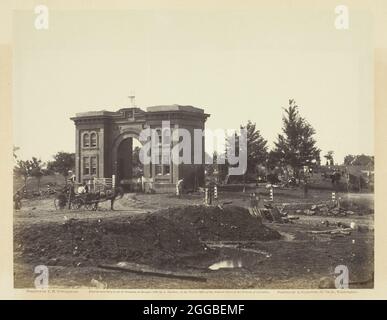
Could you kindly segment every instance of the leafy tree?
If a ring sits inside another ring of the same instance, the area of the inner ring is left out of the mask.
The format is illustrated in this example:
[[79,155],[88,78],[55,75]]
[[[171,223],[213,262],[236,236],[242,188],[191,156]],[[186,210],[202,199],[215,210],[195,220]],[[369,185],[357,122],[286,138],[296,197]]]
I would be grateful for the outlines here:
[[39,159],[35,158],[37,157],[32,157],[32,161],[30,161],[30,167],[31,169],[30,174],[31,176],[36,178],[38,182],[38,191],[40,191],[40,183],[41,179],[44,174],[44,170],[43,167],[44,163]]
[[326,155],[324,155],[324,159],[325,157],[327,161],[326,164],[326,165],[330,165],[333,166],[334,164],[334,159],[333,157],[334,151],[328,151]]
[[217,153],[215,150],[213,157],[214,167],[215,165],[218,171],[218,180],[223,183],[226,182],[226,179],[228,175],[228,166],[227,157],[226,153]]
[[229,152],[234,153],[236,157],[239,156],[239,137],[237,133],[236,132],[232,135],[234,135],[234,141],[232,141],[232,136],[229,136],[225,138],[225,144],[224,159],[223,172],[225,176],[224,177],[224,183],[230,183],[230,177],[231,179],[232,180],[236,180],[231,176],[229,174],[229,168],[233,166],[229,163]]
[[218,181],[220,182],[224,182],[227,175],[227,168],[226,164],[220,159],[225,159],[225,155],[224,154],[220,154],[216,151],[213,151],[213,152],[212,156],[206,153],[206,161],[207,161],[211,162],[205,165],[206,172],[208,177],[213,178],[217,177]]
[[14,168],[14,174],[23,178],[24,182],[24,187],[26,191],[27,189],[27,184],[28,178],[33,177],[35,177],[38,181],[38,189],[40,192],[40,181],[42,176],[44,175],[45,171],[43,168],[44,163],[39,159],[35,158],[37,157],[32,157],[32,160],[17,160],[17,164]]
[[53,156],[54,160],[55,161],[50,161],[47,166],[47,169],[50,171],[56,172],[64,176],[65,182],[67,185],[68,171],[73,169],[75,166],[75,155],[74,153],[70,153],[64,152],[60,151],[62,152],[59,152]]
[[256,177],[258,168],[258,166],[266,162],[268,154],[267,149],[267,141],[261,136],[260,131],[256,129],[256,123],[254,123],[249,120],[245,126],[241,126],[241,129],[246,129],[247,133],[247,165],[246,176],[252,176]]
[[14,168],[14,174],[23,178],[24,182],[24,187],[26,191],[27,189],[27,183],[28,179],[31,175],[32,166],[29,160],[17,160],[17,163],[15,167]]
[[349,155],[345,156],[344,161],[344,165],[351,165],[366,166],[368,165],[373,166],[374,164],[374,158],[375,157],[362,154],[360,155]]
[[[213,176],[215,172],[217,169],[217,153],[218,152],[214,151],[212,156],[207,153],[205,153],[206,160],[205,167],[206,173],[209,177]],[[207,163],[208,162],[210,163]]]
[[355,156],[353,155],[346,155],[344,158],[344,165],[351,165],[354,160],[355,160]]
[[320,161],[320,150],[316,146],[316,142],[314,138],[315,130],[299,113],[298,107],[293,99],[290,99],[288,108],[284,109],[285,113],[283,117],[283,124],[282,133],[278,135],[273,152],[270,155],[271,162],[275,162],[282,167],[288,165],[292,168],[298,179],[300,170],[305,165],[312,165]]
[[138,178],[142,176],[143,174],[143,166],[140,160],[140,158],[139,156],[141,148],[138,146],[136,146],[133,151],[132,154],[132,174],[134,178]]
[[265,164],[268,155],[267,150],[267,141],[261,135],[260,131],[256,129],[256,124],[249,120],[246,125],[241,125],[240,128],[246,130],[247,144],[247,150],[239,149],[239,142],[240,136],[235,133],[235,146],[232,146],[231,143],[230,138],[226,138],[226,150],[229,150],[231,148],[235,148],[235,152],[236,156],[239,156],[239,152],[246,152],[247,158],[247,168],[245,173],[242,178],[245,182],[247,177],[253,178],[253,179],[257,178],[258,169],[259,165]]

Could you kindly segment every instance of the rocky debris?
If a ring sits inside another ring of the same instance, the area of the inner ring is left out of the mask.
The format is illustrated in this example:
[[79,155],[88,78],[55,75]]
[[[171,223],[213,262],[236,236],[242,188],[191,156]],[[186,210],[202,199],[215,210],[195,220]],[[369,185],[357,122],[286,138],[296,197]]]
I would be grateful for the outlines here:
[[323,226],[324,225],[325,227],[329,227],[330,226],[330,222],[327,220],[325,220],[321,222]]
[[304,214],[309,215],[315,215],[315,211],[313,210],[312,210],[306,209],[308,210],[304,210]]
[[343,216],[354,215],[357,213],[351,210],[347,210],[332,203],[321,203],[319,204],[315,204],[310,206],[306,209],[296,209],[292,211],[296,214],[297,214],[326,216]]
[[274,207],[270,205],[264,209],[260,209],[260,211],[261,215],[264,220],[264,221],[272,223],[273,222],[279,223],[283,223],[288,221],[286,212],[282,212],[276,207]]
[[316,215],[327,216],[339,216],[358,215],[369,214],[373,213],[373,206],[370,204],[362,204],[359,199],[357,202],[339,198],[341,199],[337,201],[326,201],[318,203],[284,203],[283,205],[285,210],[294,214]]
[[275,206],[273,206],[273,208],[271,210],[271,215],[272,215],[275,222],[282,223],[283,221],[283,215],[287,215],[286,214],[282,214],[280,210]]
[[318,211],[323,214],[327,214],[329,212],[329,208],[325,206],[318,208]]

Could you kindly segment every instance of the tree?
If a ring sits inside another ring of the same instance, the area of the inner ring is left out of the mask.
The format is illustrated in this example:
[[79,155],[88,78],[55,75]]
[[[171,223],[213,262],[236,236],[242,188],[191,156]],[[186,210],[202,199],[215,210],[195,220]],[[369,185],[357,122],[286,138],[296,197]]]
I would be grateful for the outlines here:
[[30,169],[31,167],[30,175],[36,178],[38,182],[38,192],[40,192],[40,183],[41,179],[44,174],[44,171],[43,166],[44,164],[41,160],[36,158],[37,157],[32,157],[32,161],[30,161]]
[[132,175],[134,178],[138,178],[142,176],[143,174],[143,166],[140,160],[140,152],[141,148],[138,146],[136,146],[133,151],[132,154]]
[[246,171],[243,176],[243,181],[245,181],[247,177],[257,178],[258,166],[266,163],[267,155],[268,157],[267,148],[267,141],[261,135],[260,131],[256,129],[256,124],[249,120],[246,125],[241,125],[240,128],[246,130],[247,144],[247,150],[239,150],[239,142],[240,136],[235,132],[235,146],[232,146],[231,143],[230,138],[226,138],[226,150],[235,149],[236,156],[239,156],[239,152],[246,152],[247,160],[247,166]]
[[16,146],[13,146],[13,156],[14,160],[17,160],[17,154],[16,153],[20,148]]
[[75,155],[74,153],[70,153],[64,152],[60,151],[62,152],[59,152],[53,156],[54,160],[55,161],[50,161],[47,166],[47,169],[60,174],[63,175],[63,176],[65,180],[65,184],[67,184],[68,171],[73,169],[75,166]]
[[344,165],[351,165],[355,159],[355,156],[353,155],[346,155],[344,158]]
[[217,151],[213,151],[212,156],[207,153],[205,153],[206,161],[205,168],[207,177],[211,179],[216,180],[219,182],[224,182],[227,175],[227,169],[226,165],[223,160],[225,159],[225,155],[223,153],[219,154]]
[[349,155],[345,156],[344,161],[344,165],[370,166],[373,167],[374,165],[374,158],[375,157],[362,154],[360,155]]
[[254,123],[249,120],[245,126],[241,126],[241,129],[246,129],[247,133],[247,168],[245,176],[251,176],[256,177],[257,175],[258,166],[266,162],[268,154],[267,149],[267,141],[261,136],[260,131],[256,129],[256,123]]
[[328,151],[326,155],[324,155],[324,159],[325,157],[327,161],[326,164],[326,165],[330,165],[333,166],[334,164],[334,159],[333,157],[334,151]]
[[28,179],[31,175],[32,166],[29,160],[17,160],[17,163],[15,167],[14,168],[14,174],[23,178],[24,182],[24,187],[26,191],[27,189],[27,183]]
[[283,121],[282,134],[279,134],[272,153],[269,155],[272,162],[276,161],[279,166],[283,167],[288,165],[292,168],[295,175],[298,179],[300,170],[305,165],[310,166],[320,161],[320,150],[316,146],[316,142],[314,138],[315,130],[299,113],[298,107],[292,98],[289,102],[289,107],[285,109],[285,113],[282,119]]
[[213,157],[213,161],[214,165],[218,172],[218,181],[222,182],[223,183],[228,182],[226,181],[228,174],[228,166],[227,157],[226,153],[219,153],[215,151],[214,150]]
[[205,153],[205,164],[204,166],[206,171],[206,175],[209,177],[213,176],[217,169],[217,152],[215,151],[213,151],[213,155],[212,156],[207,153]]
[[23,178],[24,182],[24,187],[26,191],[27,189],[27,182],[29,177],[35,177],[38,181],[38,189],[40,192],[40,181],[42,176],[44,175],[44,171],[43,167],[44,163],[39,159],[35,158],[37,157],[32,157],[32,160],[17,160],[17,164],[14,168],[14,174]]

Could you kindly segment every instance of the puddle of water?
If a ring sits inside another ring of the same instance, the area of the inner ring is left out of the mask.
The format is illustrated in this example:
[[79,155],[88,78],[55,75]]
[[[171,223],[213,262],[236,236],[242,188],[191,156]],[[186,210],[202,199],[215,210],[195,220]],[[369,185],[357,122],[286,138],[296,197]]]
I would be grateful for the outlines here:
[[214,270],[227,269],[246,268],[247,270],[257,268],[258,264],[271,257],[271,253],[266,251],[254,248],[244,248],[240,246],[240,243],[233,243],[211,242],[205,244],[208,246],[214,248],[219,248],[224,258],[224,259],[210,265],[207,269]]
[[210,266],[209,267],[210,270],[229,269],[236,268],[240,268],[243,266],[241,258],[237,260],[225,260],[215,263]]

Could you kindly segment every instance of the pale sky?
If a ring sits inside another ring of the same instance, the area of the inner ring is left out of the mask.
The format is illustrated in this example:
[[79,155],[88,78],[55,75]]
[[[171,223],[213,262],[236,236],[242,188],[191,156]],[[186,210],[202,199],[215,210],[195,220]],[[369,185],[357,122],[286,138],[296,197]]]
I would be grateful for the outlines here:
[[14,58],[14,145],[21,148],[18,154],[20,158],[39,157],[46,162],[58,151],[75,152],[75,129],[70,117],[80,112],[104,109],[114,111],[130,105],[128,95],[135,90],[137,105],[145,110],[147,106],[166,104],[191,105],[202,108],[211,115],[206,124],[211,129],[233,129],[250,120],[254,121],[271,147],[281,129],[282,108],[287,106],[289,98],[294,98],[300,107],[300,113],[315,127],[318,147],[322,149],[321,158],[329,149],[335,152],[335,160],[341,163],[346,154],[374,154],[373,103],[373,62],[371,36],[371,19],[366,13],[352,12],[349,30],[339,31],[334,28],[334,12],[293,9],[283,10],[211,11],[50,11],[48,30],[39,31],[34,28],[34,11],[17,11],[13,20]]

